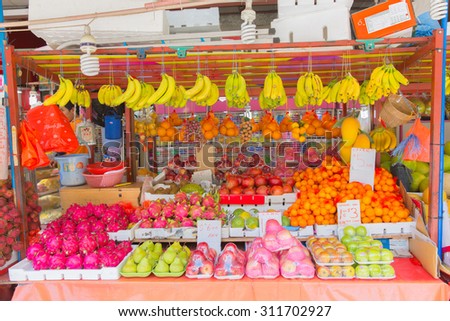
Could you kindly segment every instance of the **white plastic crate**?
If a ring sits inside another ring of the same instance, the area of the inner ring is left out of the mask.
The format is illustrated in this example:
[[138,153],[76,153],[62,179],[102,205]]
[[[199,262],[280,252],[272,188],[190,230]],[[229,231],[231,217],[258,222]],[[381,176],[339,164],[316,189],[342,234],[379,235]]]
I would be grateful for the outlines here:
[[[151,36],[169,34],[169,27],[166,15],[162,9],[158,11],[146,12],[140,14],[90,19],[77,20],[76,23],[70,21],[51,24],[34,24],[30,26],[31,31],[36,35],[44,40],[51,46],[55,48],[60,45],[72,41],[79,41],[84,33],[84,26],[89,24],[92,34],[96,39],[98,43],[106,43],[111,42],[111,39],[123,39],[127,42],[133,42],[149,40]],[[150,1],[146,0],[123,1],[119,0],[98,0],[94,1],[88,0],[69,1],[65,0],[29,0],[29,4],[28,15],[30,20],[45,19],[88,14],[129,9],[134,8],[142,8]],[[130,23],[130,17],[132,17],[132,23]]]
[[314,226],[310,225],[312,226],[306,226],[305,228],[301,228],[297,231],[298,233],[297,237],[305,237],[314,235]]
[[315,224],[314,226],[315,234],[318,236],[338,236],[338,226],[337,224],[325,225],[319,225]]
[[369,235],[378,235],[401,234],[412,234],[412,229],[416,227],[416,222],[409,222],[387,223],[373,223],[363,224],[366,228]]
[[11,281],[25,281],[62,280],[116,280],[120,278],[120,271],[126,260],[132,252],[130,252],[117,267],[109,267],[105,268],[88,270],[89,269],[59,270],[33,270],[32,262],[27,259],[20,261],[9,269],[9,277]]
[[131,229],[125,230],[120,230],[116,232],[108,232],[109,238],[116,241],[130,241],[134,240],[135,236],[135,231],[137,228],[139,224],[140,223],[136,223]]
[[258,228],[254,228],[256,229],[244,229],[244,236],[247,237],[257,237],[261,236],[260,233],[260,229]]

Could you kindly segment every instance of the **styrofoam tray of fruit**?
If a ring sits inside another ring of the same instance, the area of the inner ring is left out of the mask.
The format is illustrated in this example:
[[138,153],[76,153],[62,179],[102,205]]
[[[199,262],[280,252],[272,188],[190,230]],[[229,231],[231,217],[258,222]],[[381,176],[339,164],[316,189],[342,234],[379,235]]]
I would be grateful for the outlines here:
[[337,224],[327,225],[321,225],[315,224],[314,226],[315,234],[318,236],[337,236],[338,234],[338,226]]
[[355,277],[322,277],[318,275],[316,276],[320,279],[327,280],[348,280],[355,279]]
[[132,273],[120,272],[121,276],[128,277],[146,277],[151,276],[149,275],[153,272],[151,271],[145,273],[141,273],[135,272],[137,273]]
[[394,268],[388,264],[380,264],[382,265],[374,264],[367,265],[358,265],[355,270],[355,274],[357,279],[373,280],[386,280],[395,279],[396,275]]
[[216,274],[214,274],[214,276],[216,279],[223,280],[238,280],[243,278],[245,274],[239,275],[229,275],[219,276]]
[[281,275],[279,273],[278,275],[270,276],[265,275],[261,275],[256,277],[251,277],[247,275],[247,277],[251,278],[252,279],[275,279]]
[[182,271],[177,273],[167,272],[156,272],[154,271],[152,272],[155,276],[160,277],[181,277],[185,272],[185,270]]
[[350,262],[332,262],[324,263],[317,261],[313,254],[313,258],[316,265],[323,266],[350,266],[354,264],[355,263],[354,261]]
[[386,223],[374,223],[362,224],[366,227],[368,235],[377,234],[381,235],[390,234],[411,234],[414,227],[416,223],[414,222],[408,222]]
[[109,238],[116,241],[130,241],[134,240],[135,236],[135,232],[137,229],[139,225],[139,222],[135,224],[129,229],[127,230],[120,230],[116,232],[108,232]]
[[106,267],[99,269],[77,269],[69,270],[71,269],[55,270],[34,270],[32,262],[27,259],[21,261],[9,269],[9,277],[11,281],[24,281],[61,280],[116,280],[120,278],[120,271],[131,253],[131,252],[125,256],[125,257],[117,267]]
[[199,274],[195,275],[187,274],[185,276],[191,279],[206,279],[211,278],[214,274],[212,273],[210,274]]
[[362,261],[354,260],[355,262],[356,263],[360,265],[378,264],[382,265],[385,264],[390,264],[394,262],[393,260],[389,261]]
[[396,278],[395,274],[394,276],[388,277],[360,277],[356,276],[355,278],[357,279],[366,280],[391,280]]
[[314,275],[310,276],[299,275],[287,276],[282,273],[280,274],[283,278],[290,279],[310,279],[314,278]]

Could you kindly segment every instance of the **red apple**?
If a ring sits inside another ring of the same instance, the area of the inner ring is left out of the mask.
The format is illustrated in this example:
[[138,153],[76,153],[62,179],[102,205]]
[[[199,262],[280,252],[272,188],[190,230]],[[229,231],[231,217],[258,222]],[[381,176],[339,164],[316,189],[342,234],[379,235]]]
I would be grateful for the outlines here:
[[273,195],[280,195],[284,194],[284,192],[283,187],[279,185],[275,185],[270,188],[270,194]]
[[260,186],[256,189],[256,194],[259,195],[268,195],[269,193],[269,187],[268,187],[264,185]]
[[270,186],[274,186],[279,185],[281,186],[283,183],[281,179],[277,176],[273,176],[269,178],[269,182]]
[[235,187],[239,186],[239,184],[238,179],[234,176],[230,176],[226,178],[226,185],[225,185],[228,190],[230,190]]
[[219,192],[218,190],[219,195],[229,195],[229,191],[227,187],[226,189],[226,186],[222,186],[219,190]]
[[242,181],[241,185],[243,188],[252,187],[255,185],[255,182],[253,178],[248,176],[247,176],[243,178]]
[[283,187],[283,192],[286,193],[292,193],[293,191],[292,186],[288,184],[284,184]]
[[230,189],[230,194],[233,195],[241,195],[242,193],[242,188],[240,186],[236,186]]
[[246,195],[255,195],[255,191],[253,187],[247,187],[249,188],[245,188],[243,191],[243,194]]
[[191,263],[187,265],[186,270],[186,274],[189,275],[197,275],[199,273],[199,269],[196,265],[192,263],[191,265]]
[[267,185],[267,180],[264,176],[260,175],[259,175],[255,177],[255,186],[258,186],[256,187]]
[[207,261],[202,264],[204,265],[200,267],[200,273],[204,275],[212,275],[214,271],[213,263],[211,261]]
[[260,168],[254,167],[252,168],[251,168],[247,171],[249,175],[253,176],[257,176],[261,174],[262,172],[262,170]]
[[290,185],[293,188],[295,184],[295,181],[293,177],[289,177],[285,179],[285,184],[286,184]]

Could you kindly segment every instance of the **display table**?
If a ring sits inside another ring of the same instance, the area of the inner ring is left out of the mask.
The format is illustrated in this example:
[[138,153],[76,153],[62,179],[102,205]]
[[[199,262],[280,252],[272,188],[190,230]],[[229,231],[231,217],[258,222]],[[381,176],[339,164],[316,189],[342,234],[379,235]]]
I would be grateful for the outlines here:
[[393,280],[323,280],[316,278],[307,280],[278,278],[271,280],[244,278],[240,280],[218,280],[214,278],[199,280],[193,280],[186,277],[176,278],[159,278],[152,276],[145,278],[122,278],[116,281],[38,281],[19,284],[14,293],[13,300],[91,300],[95,301],[108,300],[112,301],[169,300],[193,300],[197,301],[208,300],[233,301],[258,300],[309,300],[322,301],[345,300],[420,300],[450,300],[450,286],[440,280],[433,279],[421,266],[414,265],[410,259],[395,259],[394,266],[398,277]]

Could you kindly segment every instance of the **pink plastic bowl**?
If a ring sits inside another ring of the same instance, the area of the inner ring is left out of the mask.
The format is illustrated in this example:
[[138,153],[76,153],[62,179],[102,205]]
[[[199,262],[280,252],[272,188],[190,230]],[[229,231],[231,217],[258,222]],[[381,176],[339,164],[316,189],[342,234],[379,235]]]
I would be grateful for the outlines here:
[[86,172],[82,174],[85,177],[87,184],[91,187],[95,188],[99,188],[112,187],[122,181],[123,175],[126,169],[125,168],[117,170],[109,171],[103,174],[99,175],[91,174]]

